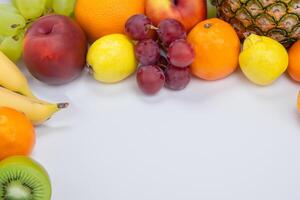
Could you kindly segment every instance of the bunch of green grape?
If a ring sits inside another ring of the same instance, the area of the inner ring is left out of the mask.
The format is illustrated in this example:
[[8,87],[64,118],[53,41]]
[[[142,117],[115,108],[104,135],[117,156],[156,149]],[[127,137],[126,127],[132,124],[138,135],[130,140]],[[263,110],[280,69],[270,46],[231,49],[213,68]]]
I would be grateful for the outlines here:
[[30,24],[42,16],[47,14],[54,13],[69,16],[73,16],[74,7],[77,0],[12,0],[12,4],[0,4],[0,50],[10,59],[15,62],[19,60],[22,55],[23,49],[23,41],[26,29],[30,26]]

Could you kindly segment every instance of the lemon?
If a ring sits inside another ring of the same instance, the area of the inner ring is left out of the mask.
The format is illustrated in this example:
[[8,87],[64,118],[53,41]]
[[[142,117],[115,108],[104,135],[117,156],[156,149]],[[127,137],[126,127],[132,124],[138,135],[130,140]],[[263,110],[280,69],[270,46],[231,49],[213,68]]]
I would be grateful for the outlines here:
[[92,69],[94,78],[99,81],[105,83],[113,83],[118,82],[123,80],[135,72],[137,66],[137,62],[135,56],[134,49],[134,45],[130,39],[126,36],[122,34],[112,34],[103,37],[94,42],[90,48],[87,57],[87,61],[89,65]]
[[285,48],[278,42],[268,37],[251,34],[245,41],[243,46],[243,50],[239,57],[240,66],[243,72],[249,80],[256,84],[264,86],[273,83],[277,79],[284,73],[288,66],[288,54]]

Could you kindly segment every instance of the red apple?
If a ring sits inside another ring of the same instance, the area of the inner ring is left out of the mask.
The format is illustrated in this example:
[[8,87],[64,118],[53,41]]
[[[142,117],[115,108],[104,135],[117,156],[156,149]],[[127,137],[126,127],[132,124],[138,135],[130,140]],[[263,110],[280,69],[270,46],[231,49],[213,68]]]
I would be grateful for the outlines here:
[[32,75],[41,81],[49,84],[58,85],[67,83],[78,77],[81,73],[85,66],[87,49],[87,40],[85,34],[77,23],[68,17],[60,15],[48,15],[39,19],[31,25],[25,36],[24,43],[24,53],[23,55],[25,64]]
[[196,24],[205,19],[207,15],[206,0],[146,0],[146,15],[150,18],[154,25],[158,25],[161,20],[168,18],[173,18],[181,22],[189,32]]

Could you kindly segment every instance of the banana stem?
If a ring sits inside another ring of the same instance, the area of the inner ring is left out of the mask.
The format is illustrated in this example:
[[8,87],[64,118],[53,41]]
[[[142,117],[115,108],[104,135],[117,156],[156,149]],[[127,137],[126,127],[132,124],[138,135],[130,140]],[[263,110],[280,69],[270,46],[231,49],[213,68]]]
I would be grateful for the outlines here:
[[69,103],[58,103],[57,105],[58,109],[63,109],[68,107],[69,105]]

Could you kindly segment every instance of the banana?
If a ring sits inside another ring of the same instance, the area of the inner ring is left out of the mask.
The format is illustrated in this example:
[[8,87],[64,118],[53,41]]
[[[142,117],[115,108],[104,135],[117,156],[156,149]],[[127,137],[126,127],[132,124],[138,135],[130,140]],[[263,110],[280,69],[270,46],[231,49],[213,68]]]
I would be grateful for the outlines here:
[[66,103],[52,104],[35,98],[27,97],[17,93],[11,91],[5,88],[1,87],[0,88],[0,107],[9,107],[24,113],[33,123],[35,125],[36,125],[40,124],[49,119],[52,115],[60,110],[60,109],[68,107],[68,103]]
[[0,86],[1,86],[13,91],[29,97],[34,97],[28,84],[27,80],[20,70],[19,69],[10,59],[6,57],[4,53],[0,51]]

